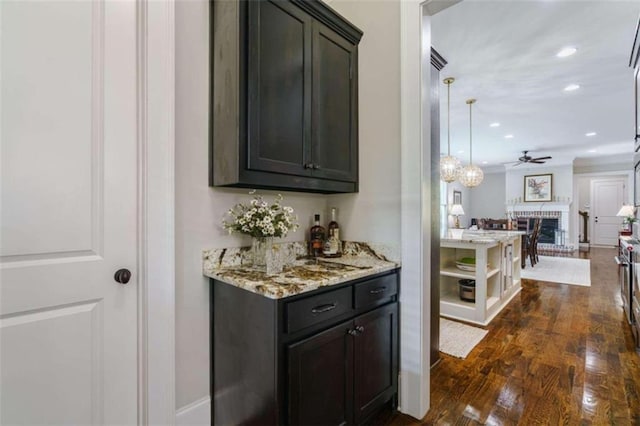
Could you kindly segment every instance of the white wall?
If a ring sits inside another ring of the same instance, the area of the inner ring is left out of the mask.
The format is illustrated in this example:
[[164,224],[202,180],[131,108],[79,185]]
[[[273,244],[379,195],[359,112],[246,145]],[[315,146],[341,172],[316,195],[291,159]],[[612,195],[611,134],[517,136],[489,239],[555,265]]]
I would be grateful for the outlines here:
[[470,210],[467,217],[469,222],[471,218],[486,218],[501,219],[505,218],[506,186],[506,176],[505,172],[496,172],[494,173],[485,173],[483,182],[477,187],[473,188],[469,191],[470,205]]
[[509,202],[520,197],[522,200],[524,196],[524,176],[528,175],[553,174],[552,183],[552,197],[566,197],[573,199],[573,169],[572,165],[564,165],[566,166],[545,167],[511,168],[506,171],[506,200]]
[[[176,2],[176,244],[176,405],[177,409],[210,395],[209,356],[209,282],[202,274],[201,250],[205,249],[249,245],[250,241],[248,237],[230,236],[221,228],[220,224],[225,212],[237,202],[249,200],[248,190],[209,188],[208,183],[208,153],[209,31],[209,3],[205,0],[193,0]],[[298,231],[288,236],[287,240],[303,240],[314,213],[326,212],[326,196],[284,192],[285,204],[292,206],[298,215],[301,227]],[[274,192],[260,191],[270,197]]]
[[[204,414],[202,401],[209,395],[209,282],[202,276],[201,253],[202,249],[248,245],[250,239],[227,235],[220,227],[220,221],[227,210],[237,202],[250,199],[246,190],[208,188],[208,93],[209,3],[205,0],[176,2],[176,351],[176,406],[188,421],[190,404]],[[314,213],[321,213],[326,221],[328,206],[339,207],[339,217],[344,239],[369,241],[400,245],[400,70],[399,3],[386,1],[366,2],[335,0],[329,4],[365,32],[359,48],[359,73],[360,193],[330,196],[283,192],[286,204],[291,205],[299,216],[301,229],[286,240],[303,240]]]
[[359,63],[359,194],[330,195],[328,204],[339,208],[339,221],[343,238],[347,240],[377,242],[400,246],[400,38],[400,9],[398,3],[386,1],[363,2],[350,0],[332,0],[329,5],[363,31],[364,35],[358,47]]
[[[466,228],[470,226],[470,219],[475,216],[471,216],[472,203],[470,194],[476,189],[471,190],[463,185],[458,181],[455,181],[447,184],[447,197],[446,201],[447,205],[447,211],[449,212],[453,203],[453,192],[457,191],[461,192],[462,205],[465,215],[459,217],[461,227]],[[453,227],[455,222],[455,217],[448,214],[448,227]]]
[[574,202],[572,205],[572,219],[575,225],[572,227],[573,243],[577,244],[579,240],[579,236],[583,231],[583,220],[578,211],[585,211],[589,212],[589,216],[587,224],[588,228],[588,239],[592,241],[593,226],[594,222],[591,213],[593,207],[591,197],[591,186],[593,181],[598,179],[621,178],[626,180],[626,186],[625,203],[633,203],[633,174],[631,169],[622,167],[617,170],[610,171],[608,165],[591,167],[589,170],[595,170],[597,172],[574,174],[575,184],[574,183],[575,192]]

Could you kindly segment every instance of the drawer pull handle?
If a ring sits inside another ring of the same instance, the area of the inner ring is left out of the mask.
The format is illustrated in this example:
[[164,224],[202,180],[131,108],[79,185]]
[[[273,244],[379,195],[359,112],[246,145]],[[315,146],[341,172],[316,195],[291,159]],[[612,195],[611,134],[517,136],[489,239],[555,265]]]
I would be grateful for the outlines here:
[[316,314],[318,313],[322,313],[330,311],[336,308],[337,306],[337,302],[334,302],[336,303],[322,305],[315,307],[311,310],[311,312]]
[[372,290],[370,290],[370,294],[378,294],[386,291],[386,287],[380,287]]

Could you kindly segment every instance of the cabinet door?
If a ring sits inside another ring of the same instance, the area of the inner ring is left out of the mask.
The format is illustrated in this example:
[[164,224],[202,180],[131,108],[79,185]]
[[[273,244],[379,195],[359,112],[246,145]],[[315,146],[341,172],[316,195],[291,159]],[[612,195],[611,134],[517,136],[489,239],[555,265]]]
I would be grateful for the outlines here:
[[355,328],[361,332],[354,338],[354,401],[355,423],[359,423],[391,398],[397,391],[398,359],[398,344],[397,340],[398,332],[398,312],[397,303],[392,303],[355,319]]
[[268,1],[248,1],[248,53],[247,74],[248,120],[247,169],[297,175],[311,175],[311,167],[304,167],[310,157],[309,145],[310,141],[311,49],[311,18],[297,7],[288,2]]
[[289,385],[288,389],[289,425],[341,425],[351,423],[353,418],[353,338],[347,332],[353,328],[353,320],[339,325],[303,341],[288,346],[288,369]]
[[312,161],[315,177],[357,182],[357,167],[358,163],[357,140],[358,136],[357,117],[357,48],[328,27],[318,22],[313,23],[313,79],[312,112]]
[[635,150],[636,152],[640,150],[640,65],[635,70],[634,77],[634,86],[635,108]]

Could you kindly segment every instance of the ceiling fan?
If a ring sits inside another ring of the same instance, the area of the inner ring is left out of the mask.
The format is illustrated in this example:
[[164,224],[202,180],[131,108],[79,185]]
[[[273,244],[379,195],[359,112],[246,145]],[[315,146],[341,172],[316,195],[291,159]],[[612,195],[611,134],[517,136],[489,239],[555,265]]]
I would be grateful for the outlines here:
[[529,151],[523,151],[523,156],[519,157],[517,162],[514,163],[514,166],[517,166],[524,163],[545,164],[543,163],[547,162],[543,160],[553,159],[552,158],[551,156],[547,156],[534,158],[531,156],[527,155]]

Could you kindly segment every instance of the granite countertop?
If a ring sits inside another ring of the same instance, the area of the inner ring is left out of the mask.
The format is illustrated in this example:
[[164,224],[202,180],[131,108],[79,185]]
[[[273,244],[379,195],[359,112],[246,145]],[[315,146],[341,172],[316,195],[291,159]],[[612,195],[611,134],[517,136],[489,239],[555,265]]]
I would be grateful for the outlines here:
[[306,245],[302,243],[282,243],[279,248],[291,259],[279,275],[268,276],[263,269],[255,268],[248,263],[248,247],[239,248],[207,250],[203,251],[203,275],[273,299],[277,299],[295,295],[314,290],[321,287],[334,285],[399,268],[401,263],[391,260],[377,248],[365,243],[345,242],[343,248],[343,256],[338,258],[325,258],[311,259],[306,257]]
[[441,242],[451,243],[460,242],[483,244],[493,244],[499,242],[507,242],[527,233],[523,231],[494,231],[482,230],[474,231],[463,229],[449,229],[445,237],[441,238]]

